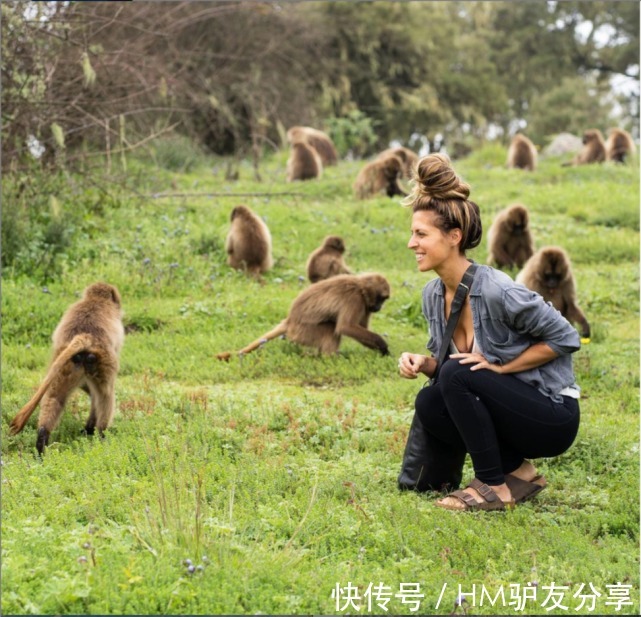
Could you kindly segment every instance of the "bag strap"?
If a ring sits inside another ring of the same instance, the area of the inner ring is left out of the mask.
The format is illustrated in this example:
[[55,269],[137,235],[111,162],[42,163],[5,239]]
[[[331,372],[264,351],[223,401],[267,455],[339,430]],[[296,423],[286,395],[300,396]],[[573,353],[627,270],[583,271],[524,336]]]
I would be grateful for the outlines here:
[[477,263],[472,263],[465,272],[460,283],[459,283],[451,305],[450,314],[446,326],[441,347],[437,361],[437,366],[432,381],[436,380],[440,368],[448,355],[451,340],[459,318],[461,310],[471,287],[477,267]]

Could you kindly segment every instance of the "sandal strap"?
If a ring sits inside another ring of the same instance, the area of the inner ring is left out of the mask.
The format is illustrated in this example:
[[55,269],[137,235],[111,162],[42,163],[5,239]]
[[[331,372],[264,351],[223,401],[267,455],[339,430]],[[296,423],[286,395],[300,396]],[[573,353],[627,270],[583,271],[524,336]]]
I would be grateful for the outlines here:
[[457,490],[448,494],[447,497],[454,497],[458,499],[463,503],[465,507],[464,509],[471,509],[478,508],[479,504],[472,495],[461,490]]
[[502,502],[496,493],[486,484],[482,482],[479,479],[475,478],[468,484],[468,487],[475,489],[483,498],[486,502],[491,503],[498,501],[502,503]]

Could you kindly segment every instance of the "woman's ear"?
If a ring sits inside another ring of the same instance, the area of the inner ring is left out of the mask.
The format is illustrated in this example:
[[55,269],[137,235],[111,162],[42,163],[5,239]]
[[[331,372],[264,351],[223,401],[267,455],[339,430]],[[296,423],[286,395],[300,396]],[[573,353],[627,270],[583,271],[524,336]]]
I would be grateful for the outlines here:
[[454,246],[461,243],[462,239],[462,230],[458,228],[453,228],[455,229],[450,230],[448,234],[451,242],[453,247]]

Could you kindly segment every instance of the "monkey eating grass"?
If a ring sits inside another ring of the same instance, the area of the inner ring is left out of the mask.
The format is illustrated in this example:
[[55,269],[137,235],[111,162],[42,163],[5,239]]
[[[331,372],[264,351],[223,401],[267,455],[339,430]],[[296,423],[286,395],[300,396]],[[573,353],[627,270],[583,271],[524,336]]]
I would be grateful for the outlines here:
[[[370,273],[357,275],[342,274],[314,283],[299,294],[290,307],[287,318],[271,330],[236,353],[240,356],[251,352],[270,340],[283,335],[289,340],[304,345],[314,347],[322,353],[331,354],[338,350],[342,336],[349,336],[368,348],[380,351],[382,355],[389,355],[388,345],[382,337],[368,329],[368,324],[371,313],[378,312],[390,295],[390,285],[381,274]],[[215,356],[220,360],[228,361],[233,352],[224,352]]]
[[18,413],[10,425],[10,434],[16,434],[21,431],[41,400],[36,447],[41,456],[51,433],[58,424],[68,397],[76,387],[82,388],[91,397],[91,409],[85,428],[87,434],[92,435],[97,427],[101,436],[112,420],[115,409],[115,382],[119,367],[119,356],[124,340],[124,328],[122,323],[121,298],[117,288],[110,284],[99,282],[86,287],[82,299],[67,309],[52,336],[53,346],[53,359],[44,380],[32,398]]

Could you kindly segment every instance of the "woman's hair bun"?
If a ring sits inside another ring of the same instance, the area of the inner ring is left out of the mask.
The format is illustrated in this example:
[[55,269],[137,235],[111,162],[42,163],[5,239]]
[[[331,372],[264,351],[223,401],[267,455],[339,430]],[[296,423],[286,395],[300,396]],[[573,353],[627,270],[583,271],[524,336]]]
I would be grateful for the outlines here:
[[468,199],[470,192],[470,186],[461,180],[452,167],[449,157],[442,153],[433,153],[422,158],[418,161],[415,178],[417,196],[423,196],[436,199]]

